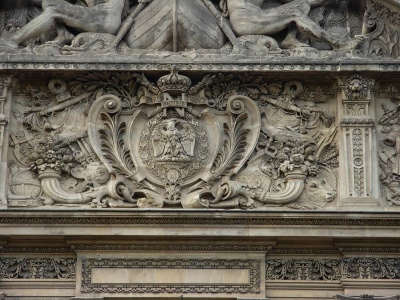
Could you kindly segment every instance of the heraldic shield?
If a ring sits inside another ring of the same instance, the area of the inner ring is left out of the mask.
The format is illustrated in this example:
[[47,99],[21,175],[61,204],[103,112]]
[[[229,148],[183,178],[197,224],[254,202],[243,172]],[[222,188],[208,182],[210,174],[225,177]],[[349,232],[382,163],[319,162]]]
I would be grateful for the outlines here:
[[234,207],[252,205],[252,199],[240,200],[231,197],[234,187],[230,178],[236,175],[245,164],[254,150],[260,131],[261,121],[259,109],[252,99],[244,96],[231,96],[224,109],[217,109],[212,106],[213,100],[205,97],[205,89],[213,82],[213,76],[208,75],[195,85],[186,77],[173,70],[171,73],[158,79],[157,85],[153,85],[144,75],[139,75],[136,79],[140,86],[137,91],[135,107],[125,108],[121,98],[111,94],[100,96],[92,106],[89,113],[89,137],[96,153],[108,170],[121,185],[115,189],[115,196],[121,200],[115,207],[125,206],[147,208],[168,206],[189,208],[221,207]]

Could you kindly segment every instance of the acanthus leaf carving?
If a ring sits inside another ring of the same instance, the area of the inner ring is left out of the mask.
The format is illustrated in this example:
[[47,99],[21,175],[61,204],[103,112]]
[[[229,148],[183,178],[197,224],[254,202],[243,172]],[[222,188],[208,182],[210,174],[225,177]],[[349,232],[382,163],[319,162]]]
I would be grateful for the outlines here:
[[102,112],[101,117],[107,129],[100,129],[100,135],[102,151],[104,153],[104,157],[109,161],[111,166],[115,170],[119,173],[129,178],[129,177],[133,175],[135,171],[135,167],[130,154],[129,149],[125,147],[124,140],[120,137],[126,130],[126,125],[124,122],[118,123],[118,118],[115,116],[111,118],[108,114]]
[[22,258],[12,257],[6,258],[0,258],[0,278],[3,279],[64,279],[74,280],[76,277],[76,258],[43,258],[39,257],[27,258]]
[[345,279],[398,279],[400,270],[399,259],[395,258],[376,257],[348,257],[339,259],[314,259],[310,258],[298,259],[267,259],[266,276],[267,280],[291,280],[314,281],[337,281]]
[[247,145],[246,139],[246,135],[251,130],[243,128],[243,122],[247,117],[247,115],[242,113],[237,116],[233,121],[231,118],[231,124],[224,123],[224,130],[228,137],[228,138],[224,140],[223,145],[221,150],[218,154],[213,164],[213,169],[212,167],[211,172],[216,178],[220,178],[222,176],[228,176],[232,174],[233,170],[232,170],[236,165],[243,157],[242,153],[244,152]]
[[[30,105],[16,104],[14,121],[17,125],[12,133],[15,162],[11,167],[14,173],[10,198],[33,203],[33,198],[45,205],[74,205],[90,207],[137,208],[157,207],[266,209],[270,206],[283,206],[289,209],[322,209],[336,198],[337,149],[334,142],[337,130],[329,116],[316,105],[327,100],[332,91],[326,88],[307,88],[299,81],[269,82],[262,76],[241,75],[237,77],[231,75],[205,76],[194,84],[191,79],[173,68],[170,74],[160,77],[155,85],[143,74],[122,74],[104,73],[77,78],[69,86],[57,79],[52,80],[48,91],[42,90],[43,96],[23,100]],[[24,173],[35,178],[31,183],[33,187],[39,183],[40,189],[32,188],[31,194],[27,194],[19,188],[16,175]],[[308,95],[309,91],[317,91],[321,98]]]

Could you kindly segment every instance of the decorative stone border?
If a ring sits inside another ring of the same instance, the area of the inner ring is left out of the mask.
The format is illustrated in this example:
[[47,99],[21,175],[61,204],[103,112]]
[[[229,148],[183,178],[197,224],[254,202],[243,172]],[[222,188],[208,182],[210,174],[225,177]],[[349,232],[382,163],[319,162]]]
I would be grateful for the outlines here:
[[266,280],[291,280],[314,281],[338,281],[346,279],[359,280],[375,279],[382,280],[400,280],[400,258],[358,257],[347,257],[339,259],[311,259],[307,258],[301,259],[296,258],[292,259],[266,259]]
[[332,72],[351,71],[355,72],[367,71],[369,72],[374,71],[383,72],[398,71],[400,68],[400,63],[386,63],[388,64],[374,62],[362,61],[342,63],[331,63],[329,64],[324,62],[302,63],[295,62],[291,63],[284,62],[270,63],[251,62],[235,63],[228,62],[224,63],[207,62],[191,63],[183,62],[185,63],[123,63],[107,63],[95,62],[81,63],[60,61],[58,62],[8,62],[0,63],[0,70],[80,70],[85,71],[90,70],[125,71],[163,71],[161,70],[170,71],[173,65],[177,66],[177,69],[184,71],[278,71],[327,71]]
[[[260,276],[260,261],[255,259],[99,259],[85,258],[82,263],[82,277],[81,292],[84,293],[234,293],[238,294],[245,293],[252,293],[250,294],[260,293],[260,285],[261,281]],[[92,283],[92,270],[96,268],[107,268],[140,269],[146,268],[157,269],[249,269],[250,280],[248,285],[222,284],[199,285],[187,284],[137,284],[133,283],[125,284],[96,284]]]
[[190,217],[190,216],[183,217],[169,216],[165,211],[163,216],[156,216],[142,212],[129,217],[118,215],[113,216],[111,211],[108,216],[93,215],[93,217],[81,217],[59,216],[52,217],[44,216],[26,216],[12,216],[0,215],[0,224],[21,224],[42,225],[47,224],[74,225],[146,225],[150,224],[159,225],[182,225],[186,224],[195,225],[256,225],[287,226],[296,226],[300,225],[307,226],[371,226],[400,227],[400,217],[390,218],[383,215],[374,219],[363,217],[363,214],[352,215],[352,218],[346,218],[338,215],[337,218],[328,217],[324,218],[320,216],[315,219],[315,213],[309,215],[299,214],[295,217],[281,216],[267,216],[271,213],[266,213],[258,216],[242,214],[227,216],[212,216],[212,211],[209,212],[210,217],[204,217],[200,215]]
[[76,276],[76,258],[68,257],[70,258],[52,258],[34,257],[30,258],[12,257],[4,257],[0,259],[0,279],[39,279],[68,280],[75,280]]

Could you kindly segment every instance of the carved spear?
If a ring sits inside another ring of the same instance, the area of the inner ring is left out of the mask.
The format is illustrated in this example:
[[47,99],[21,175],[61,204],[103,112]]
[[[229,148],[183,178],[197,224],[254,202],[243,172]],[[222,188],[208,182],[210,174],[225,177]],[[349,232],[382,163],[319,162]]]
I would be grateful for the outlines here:
[[111,44],[111,48],[116,48],[119,43],[133,24],[134,20],[136,17],[144,8],[151,0],[138,0],[139,4],[138,5],[132,13],[125,19],[116,36],[114,40]]

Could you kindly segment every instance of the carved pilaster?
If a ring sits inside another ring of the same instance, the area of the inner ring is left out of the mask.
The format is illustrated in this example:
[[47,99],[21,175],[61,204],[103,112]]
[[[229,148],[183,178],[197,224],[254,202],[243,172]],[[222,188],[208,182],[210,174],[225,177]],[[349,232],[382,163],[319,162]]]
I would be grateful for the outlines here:
[[341,173],[340,180],[344,188],[341,192],[342,206],[361,206],[365,207],[377,205],[377,191],[372,188],[376,180],[376,174],[375,170],[377,169],[375,155],[376,151],[374,143],[374,133],[373,131],[375,120],[373,109],[373,101],[374,97],[371,89],[374,85],[374,79],[362,77],[358,75],[339,79],[339,98],[342,105],[339,109],[339,118],[342,129],[342,139],[340,164],[341,168]]
[[10,91],[13,83],[13,79],[12,76],[8,76],[2,75],[0,78],[0,178],[5,178],[0,181],[0,207],[7,205],[7,201],[5,196],[7,189],[7,151],[8,147],[5,146],[8,144],[8,130],[7,125],[9,120],[10,108],[10,101],[7,101],[11,95]]

